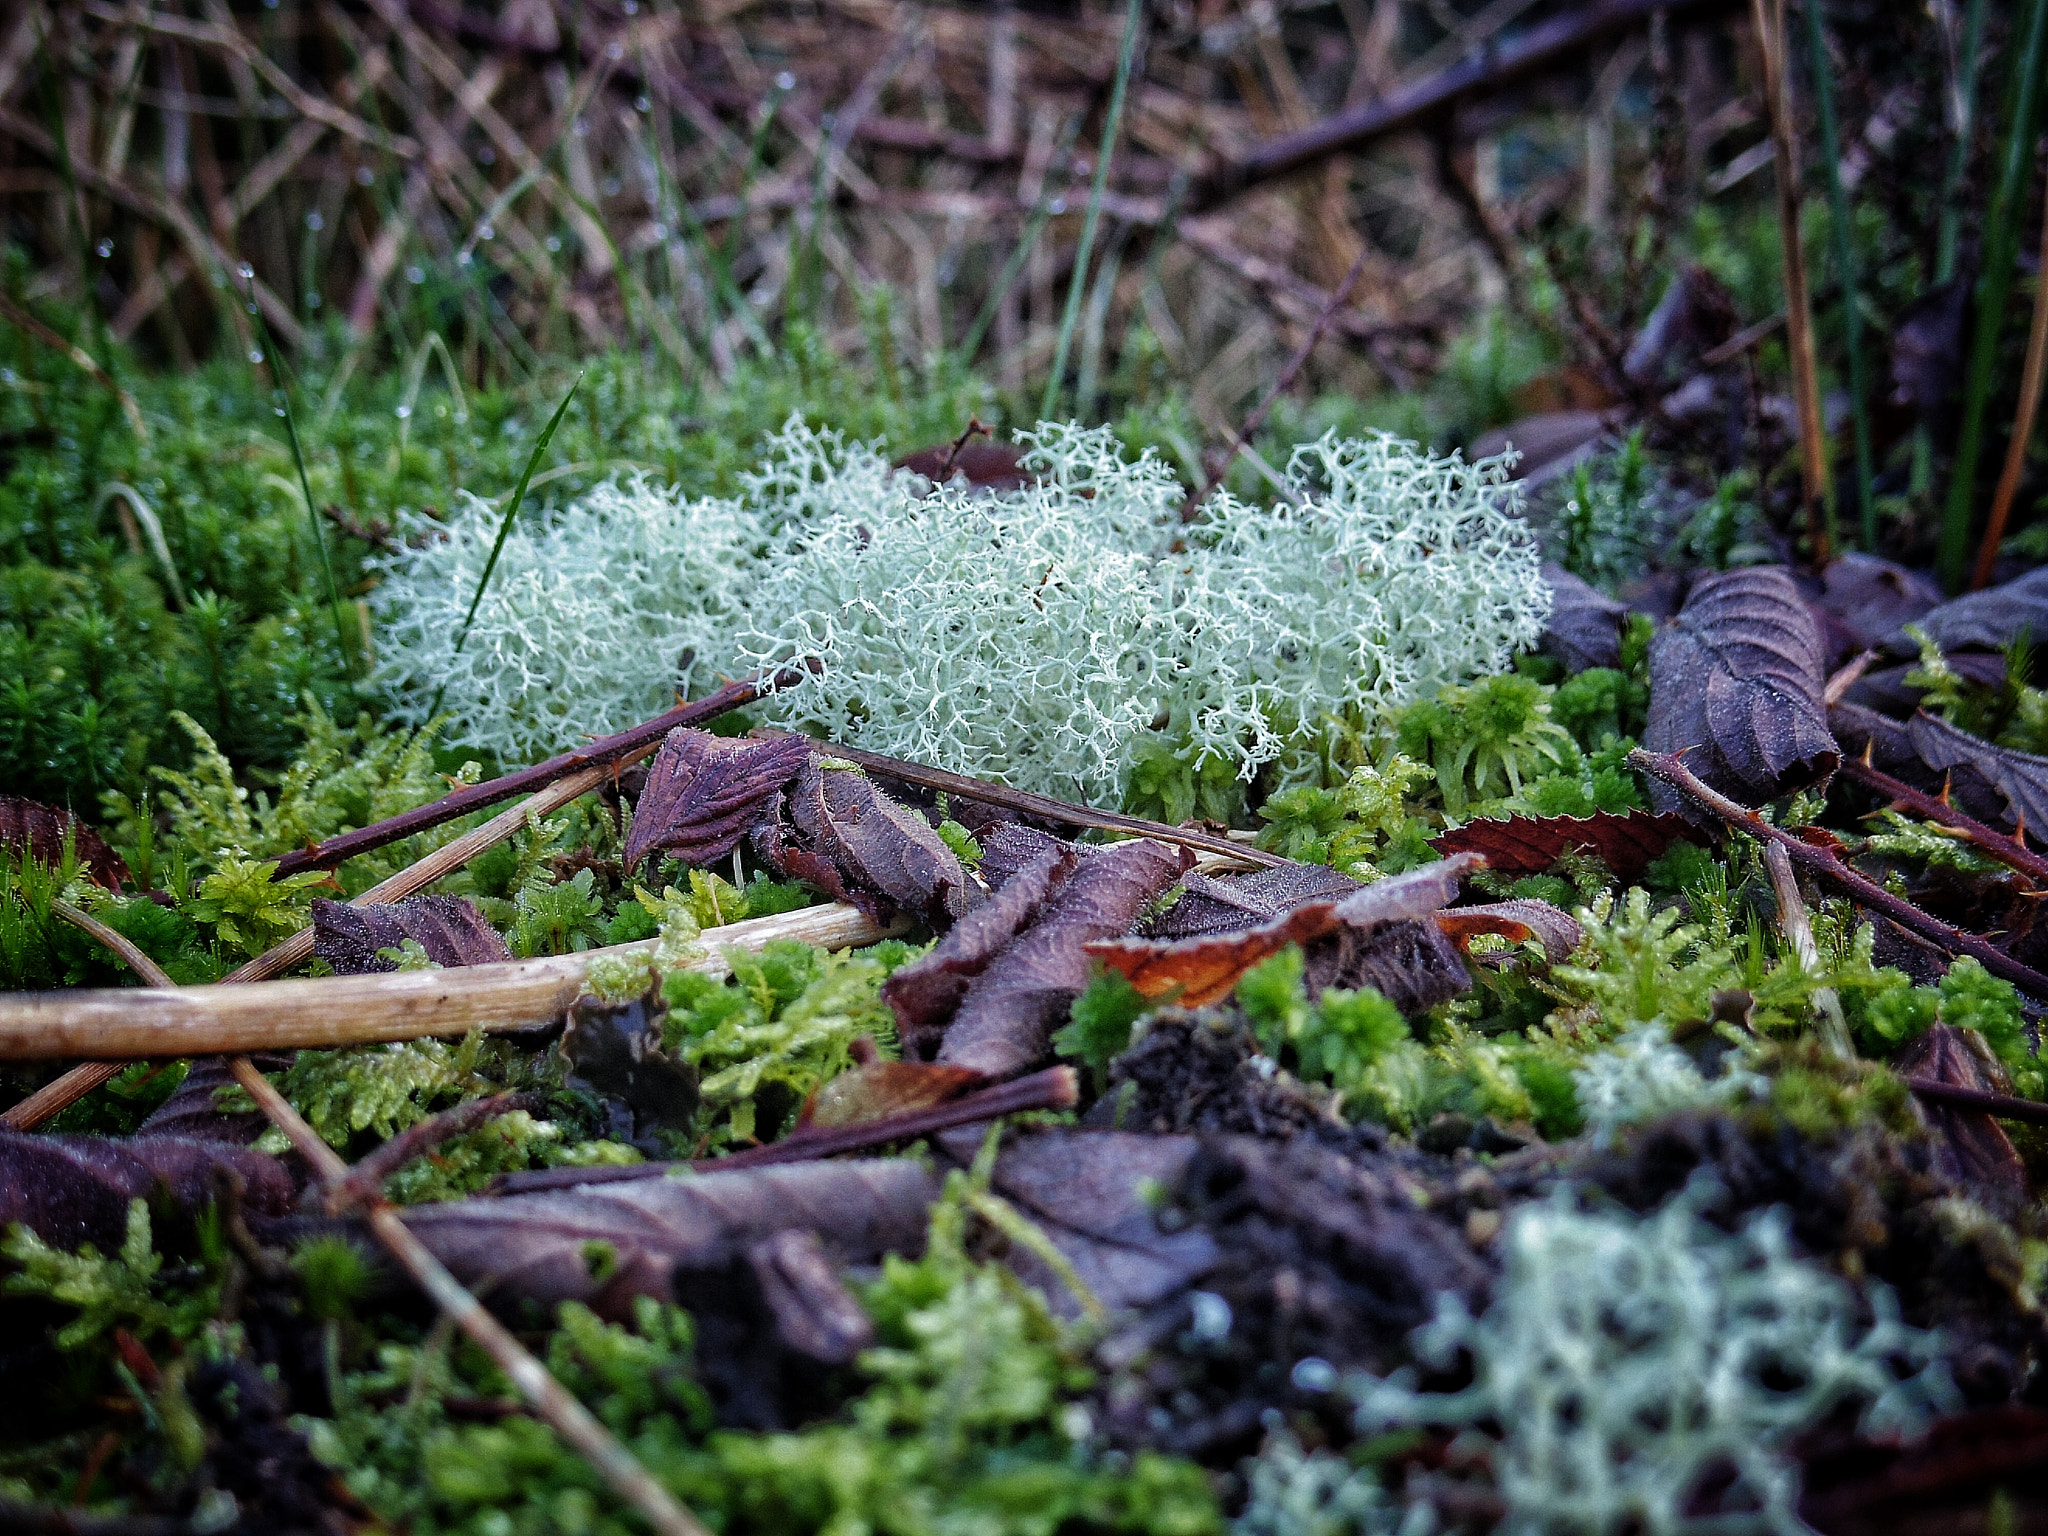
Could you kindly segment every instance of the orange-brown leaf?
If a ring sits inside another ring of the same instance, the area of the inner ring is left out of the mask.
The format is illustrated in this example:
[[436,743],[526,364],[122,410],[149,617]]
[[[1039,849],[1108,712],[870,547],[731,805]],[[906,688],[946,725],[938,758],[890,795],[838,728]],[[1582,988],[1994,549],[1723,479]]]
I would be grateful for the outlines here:
[[1481,853],[1494,873],[1512,877],[1545,872],[1566,852],[1581,850],[1595,852],[1620,879],[1632,880],[1675,841],[1700,841],[1700,834],[1679,815],[1632,811],[1622,814],[1598,812],[1589,817],[1518,817],[1502,820],[1475,820],[1432,841],[1431,846],[1441,854],[1465,851]]
[[799,1127],[820,1129],[868,1122],[946,1102],[988,1081],[983,1073],[962,1067],[901,1061],[875,1061],[850,1069],[814,1091],[799,1117]]

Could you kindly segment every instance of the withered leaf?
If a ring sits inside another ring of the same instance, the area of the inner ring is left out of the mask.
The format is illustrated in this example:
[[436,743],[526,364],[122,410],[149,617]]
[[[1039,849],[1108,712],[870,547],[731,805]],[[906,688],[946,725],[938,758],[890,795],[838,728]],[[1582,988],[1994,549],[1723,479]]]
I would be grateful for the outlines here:
[[1541,574],[1553,593],[1553,606],[1540,642],[1540,650],[1562,662],[1571,674],[1595,667],[1614,668],[1620,665],[1620,633],[1629,609],[1556,563],[1545,562]]
[[1586,817],[1479,819],[1432,840],[1430,846],[1442,855],[1468,851],[1482,855],[1493,872],[1513,877],[1547,872],[1566,852],[1581,850],[1596,854],[1619,879],[1631,881],[1676,841],[1701,841],[1701,834],[1681,816],[1633,811],[1618,814],[1602,811]]
[[1334,902],[1362,888],[1361,883],[1328,867],[1315,864],[1291,864],[1247,874],[1212,877],[1191,872],[1181,881],[1181,894],[1145,925],[1145,937],[1178,938],[1243,929],[1310,902]]
[[1050,1037],[1088,981],[1091,960],[1083,947],[1090,941],[1127,933],[1144,905],[1162,892],[1191,861],[1183,852],[1141,839],[1086,851],[1060,889],[1043,906],[1035,923],[1007,946],[971,983],[937,1053],[940,1062],[973,1068],[993,1077],[1009,1077],[1038,1065],[1049,1055]]
[[[1916,623],[1944,652],[1975,650],[1999,653],[2023,631],[2035,637],[2048,637],[2048,567],[2041,567],[2007,583],[1958,597],[1918,616]],[[1901,629],[1888,636],[1889,647],[1904,655],[1914,655],[1918,647]]]
[[[1828,727],[1823,699],[1824,661],[1817,627],[1789,574],[1781,567],[1755,567],[1706,576],[1694,585],[1678,617],[1653,639],[1650,656],[1652,690],[1644,746],[1655,752],[1686,752],[1688,766],[1707,784],[1746,801],[1768,800],[1826,779],[1839,763],[1839,751]],[[1652,798],[1664,811],[1678,808],[1677,791],[1653,781]]]
[[980,899],[980,893],[953,852],[923,815],[886,795],[856,768],[825,767],[815,754],[804,763],[784,798],[791,826],[785,828],[779,813],[755,831],[755,847],[779,870],[816,884],[837,899],[850,900],[883,920],[905,910],[938,927],[950,926]]
[[797,735],[758,740],[723,738],[699,729],[679,727],[668,734],[648,769],[624,852],[624,865],[631,870],[655,850],[665,850],[685,864],[701,867],[727,857],[768,810],[771,798],[797,775],[811,755],[812,743]]
[[416,896],[391,905],[357,906],[319,897],[313,901],[314,954],[340,975],[395,971],[399,963],[383,957],[379,951],[400,948],[408,938],[419,943],[429,959],[446,968],[508,961],[513,958],[503,939],[468,899],[444,896]]
[[569,1086],[587,1088],[606,1099],[611,1135],[653,1154],[663,1151],[656,1131],[686,1131],[700,1099],[696,1068],[662,1053],[665,1003],[658,990],[645,996],[616,1006],[586,995],[571,1006],[559,1048],[570,1066]]
[[987,1082],[982,1073],[961,1067],[906,1061],[874,1061],[852,1067],[818,1088],[802,1108],[797,1127],[821,1129],[863,1123],[947,1102]]
[[[1343,937],[1342,953],[1311,967],[1320,986],[1357,983],[1337,980],[1369,967],[1377,978],[1369,982],[1391,997],[1404,990],[1398,973],[1404,960],[1433,971],[1443,970],[1443,955],[1431,953],[1426,931],[1414,920],[1430,916],[1456,897],[1462,874],[1484,863],[1477,854],[1463,853],[1357,889],[1337,901],[1306,902],[1257,926],[1178,939],[1118,938],[1087,943],[1085,953],[1126,976],[1140,993],[1153,999],[1178,991],[1179,1002],[1194,1008],[1227,997],[1245,971],[1293,943],[1306,946],[1324,938]],[[1366,941],[1381,927],[1391,928],[1414,924],[1416,935],[1400,934],[1400,953],[1372,955]],[[1470,984],[1461,972],[1459,991]]]
[[[2026,1204],[2028,1188],[2025,1166],[2002,1127],[1988,1112],[1915,1100],[1934,1137],[1938,1168],[1997,1213],[2010,1220]],[[1900,1049],[1891,1066],[1901,1078],[1922,1077],[1949,1086],[1985,1093],[2011,1094],[2011,1083],[1979,1033],[1938,1023]]]
[[955,453],[951,443],[937,444],[912,453],[897,461],[896,467],[912,471],[935,483],[944,471],[949,479],[964,478],[972,489],[996,492],[1023,489],[1035,483],[1037,478],[1024,466],[1024,453],[1016,447],[1008,444],[969,442]]
[[68,810],[10,795],[0,795],[0,845],[19,856],[25,853],[41,864],[52,866],[60,863],[67,832],[73,837],[75,853],[93,881],[115,891],[134,878],[123,860],[96,830]]
[[[270,1124],[258,1108],[226,1112],[218,1107],[219,1094],[237,1087],[226,1057],[197,1057],[173,1093],[148,1116],[137,1131],[137,1138],[168,1137],[236,1145],[252,1143]],[[294,1058],[291,1052],[252,1053],[250,1060],[264,1073],[287,1069]]]
[[958,921],[924,956],[892,973],[880,992],[896,1016],[899,1038],[907,1055],[928,1056],[972,983],[1007,944],[1036,918],[1045,902],[1061,888],[1077,866],[1081,855],[1074,849],[1048,838],[1044,847],[999,887],[993,896]]
[[1518,943],[1534,937],[1542,943],[1548,963],[1556,964],[1567,958],[1581,943],[1585,935],[1578,921],[1552,904],[1534,899],[1515,899],[1499,903],[1445,909],[1434,916],[1439,929],[1464,949],[1470,938],[1482,934],[1497,935]]
[[1873,555],[1853,550],[1834,559],[1822,575],[1823,590],[1819,606],[1842,631],[1843,649],[1877,648],[1896,636],[1904,624],[1917,622],[1943,602],[1940,587],[1929,576]]
[[846,1366],[875,1341],[875,1324],[840,1280],[837,1267],[814,1232],[788,1229],[758,1241],[747,1250],[746,1259],[781,1341],[802,1356],[826,1365]]
[[928,1209],[938,1193],[939,1179],[917,1159],[900,1158],[820,1162],[592,1185],[542,1193],[413,1206],[406,1213],[407,1224],[448,1268],[473,1289],[487,1285],[493,1294],[534,1300],[551,1309],[562,1301],[613,1302],[639,1293],[670,1300],[677,1269],[721,1270],[775,1232],[813,1231],[840,1263],[870,1262],[886,1252],[915,1253],[922,1248]]
[[979,872],[992,890],[1000,891],[1016,874],[1049,851],[1071,847],[1058,838],[1036,827],[1016,822],[1002,822],[977,836],[984,850]]
[[121,1246],[131,1200],[167,1197],[178,1209],[193,1214],[218,1199],[222,1178],[240,1182],[242,1207],[253,1214],[281,1216],[289,1212],[295,1193],[292,1178],[279,1161],[258,1151],[166,1135],[118,1140],[92,1136],[32,1134],[0,1129],[0,1231],[18,1221],[54,1245],[68,1250],[90,1241],[105,1254]]

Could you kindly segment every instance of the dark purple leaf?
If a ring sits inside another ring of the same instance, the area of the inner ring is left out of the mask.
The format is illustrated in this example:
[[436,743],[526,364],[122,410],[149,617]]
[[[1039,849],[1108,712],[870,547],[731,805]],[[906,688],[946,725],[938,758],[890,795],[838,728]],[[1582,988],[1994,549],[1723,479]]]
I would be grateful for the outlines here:
[[509,961],[513,958],[503,939],[469,900],[444,896],[416,896],[391,905],[356,906],[318,897],[313,901],[314,954],[340,975],[396,971],[398,962],[382,957],[381,950],[401,948],[408,939],[418,942],[430,960],[447,968]]
[[[1915,1099],[1918,1108],[1934,1136],[1937,1168],[2006,1220],[2014,1218],[2027,1203],[2028,1181],[2025,1166],[2001,1125],[1987,1112]],[[1979,1033],[1938,1023],[1900,1049],[1890,1066],[1901,1078],[1921,1078],[1982,1093],[2011,1094],[2011,1083]]]
[[2001,747],[1978,738],[1922,710],[1906,722],[1905,733],[1916,754],[1928,767],[1944,775],[1968,768],[2004,797],[2004,823],[2033,829],[2037,836],[2048,835],[2048,758]]
[[825,766],[813,755],[785,794],[788,826],[778,813],[756,831],[755,845],[778,870],[812,882],[837,899],[851,900],[882,920],[905,910],[938,927],[950,926],[980,899],[980,893],[953,852],[923,815],[883,794],[859,769]]
[[[216,1106],[219,1094],[237,1086],[224,1056],[194,1058],[185,1077],[169,1097],[150,1114],[137,1131],[137,1138],[168,1137],[235,1145],[252,1143],[270,1124],[257,1108],[225,1113]],[[251,1060],[265,1073],[283,1070],[293,1062],[293,1052],[252,1053]]]
[[55,1246],[70,1249],[89,1241],[106,1254],[121,1246],[131,1200],[165,1197],[180,1210],[192,1214],[218,1199],[223,1178],[240,1181],[242,1207],[254,1215],[283,1216],[290,1210],[295,1192],[292,1177],[277,1159],[252,1150],[169,1136],[117,1140],[90,1136],[26,1134],[0,1128],[0,1231],[18,1221]]
[[1161,893],[1187,866],[1184,852],[1140,839],[1081,852],[1077,868],[1042,908],[1036,922],[1003,950],[971,984],[937,1054],[940,1062],[974,1068],[992,1077],[1010,1077],[1040,1064],[1048,1057],[1051,1031],[1065,1021],[1073,1000],[1087,985],[1091,963],[1084,944],[1128,932],[1143,906]]
[[1192,872],[1183,878],[1181,894],[1146,925],[1146,938],[1173,939],[1245,929],[1309,903],[1333,903],[1362,888],[1361,883],[1321,864],[1292,864],[1246,874],[1211,877]]
[[703,867],[727,856],[769,811],[771,798],[797,775],[811,756],[812,742],[795,735],[753,740],[718,737],[706,731],[684,727],[670,732],[650,765],[624,852],[624,865],[631,870],[655,850],[665,850],[685,864]]
[[951,443],[938,444],[912,453],[899,460],[896,467],[912,471],[936,483],[943,472],[950,479],[964,478],[972,489],[1000,492],[1022,489],[1036,483],[1036,477],[1024,465],[1024,453],[1013,445],[970,442],[955,452]]
[[838,1268],[814,1232],[788,1229],[758,1241],[747,1250],[746,1260],[781,1341],[803,1357],[830,1366],[850,1365],[875,1339],[874,1323],[840,1280]]
[[1852,551],[1832,561],[1823,574],[1819,608],[1840,632],[1840,651],[1881,647],[1905,625],[1920,620],[1943,601],[1940,586],[1929,576],[1873,555]]
[[[1695,584],[1677,618],[1654,638],[1650,655],[1652,691],[1644,745],[1654,752],[1687,752],[1686,763],[1707,784],[1748,802],[1765,801],[1827,779],[1841,760],[1823,706],[1824,665],[1818,629],[1790,575],[1780,567],[1754,567],[1705,577]],[[1651,795],[1663,810],[1677,809],[1677,791],[1653,782]]]
[[1053,835],[1035,827],[1015,822],[1006,822],[977,835],[983,849],[979,872],[992,890],[999,891],[1021,870],[1050,851],[1069,847]]
[[1540,644],[1542,651],[1562,662],[1569,673],[1576,673],[1595,667],[1614,668],[1620,665],[1620,634],[1629,609],[1555,563],[1546,562],[1541,571],[1553,594],[1553,604]]
[[997,954],[1037,917],[1045,902],[1063,886],[1082,858],[1077,851],[1050,838],[1034,857],[1003,882],[994,895],[957,922],[926,955],[894,972],[882,988],[882,996],[896,1014],[899,1038],[906,1054],[921,1058],[930,1055],[973,980],[984,972]]
[[659,991],[651,991],[644,997],[613,1006],[586,995],[571,1006],[559,1049],[570,1067],[569,1086],[589,1089],[607,1100],[609,1135],[653,1154],[665,1150],[656,1138],[656,1131],[687,1131],[700,1099],[696,1068],[665,1055],[662,1049],[666,1005]]
[[1442,855],[1470,851],[1482,856],[1490,870],[1509,877],[1544,873],[1569,851],[1589,851],[1598,855],[1617,877],[1630,882],[1676,841],[1700,841],[1700,834],[1680,816],[1633,811],[1624,813],[1597,812],[1589,817],[1478,819],[1432,840],[1431,847]]
[[720,1270],[739,1260],[760,1240],[790,1230],[815,1232],[839,1263],[868,1263],[885,1253],[916,1253],[922,1249],[929,1206],[940,1190],[938,1177],[914,1158],[810,1163],[580,1186],[564,1190],[411,1207],[406,1223],[465,1284],[552,1307],[568,1300],[617,1304],[638,1293],[671,1300],[677,1270]]
[[124,861],[95,829],[65,809],[10,795],[0,795],[0,845],[18,856],[26,853],[43,865],[54,866],[60,863],[67,831],[72,836],[77,857],[85,865],[90,879],[107,888],[116,890],[133,879]]
[[[1915,622],[1945,652],[1976,650],[2000,652],[2024,631],[2037,643],[2048,641],[2048,567],[2042,567],[2005,584],[1962,596],[1923,613]],[[1890,648],[1905,656],[1917,653],[1916,644],[1900,630],[1895,630],[1886,637]]]
[[1470,457],[1475,461],[1512,448],[1518,456],[1510,472],[1513,478],[1538,486],[1565,472],[1593,454],[1610,426],[1609,412],[1593,409],[1567,409],[1532,413],[1505,426],[1487,431],[1470,444]]

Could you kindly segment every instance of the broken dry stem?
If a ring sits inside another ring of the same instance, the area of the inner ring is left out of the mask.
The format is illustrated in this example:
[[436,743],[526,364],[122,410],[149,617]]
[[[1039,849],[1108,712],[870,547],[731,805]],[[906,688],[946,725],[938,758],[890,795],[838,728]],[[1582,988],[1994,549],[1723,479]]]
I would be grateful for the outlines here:
[[1639,748],[1629,754],[1630,765],[1663,781],[1732,827],[1767,843],[1783,847],[1791,861],[1847,893],[1858,903],[1956,954],[1967,954],[1984,965],[1985,969],[2025,990],[2037,999],[2048,1000],[2048,977],[2015,960],[1984,939],[1942,922],[1853,870],[1829,850],[1802,841],[1704,784],[1673,754],[1655,754]]
[[[583,990],[592,963],[609,958],[651,963],[660,940],[652,939],[555,957],[443,970],[406,971],[181,988],[170,992],[104,989],[0,995],[0,1059],[37,1060],[76,1057],[104,1060],[189,1057],[288,1048],[323,1048],[542,1027],[557,1022]],[[791,939],[834,950],[871,944],[895,933],[851,905],[834,904],[732,924],[706,934],[706,954],[685,967],[716,977],[730,973],[726,950],[757,952],[776,939]]]
[[[1765,859],[1778,905],[1780,928],[1802,970],[1812,976],[1820,972],[1820,959],[1804,898],[1800,891],[1790,859],[1783,845],[1773,841],[1766,846]],[[1813,993],[1813,1007],[1822,1040],[1833,1054],[1843,1060],[1854,1059],[1855,1053],[1836,991],[1824,986]]]
[[[375,1238],[448,1317],[486,1353],[554,1432],[598,1471],[615,1494],[640,1513],[661,1536],[710,1536],[709,1529],[681,1504],[511,1335],[411,1232],[393,1209],[373,1196],[364,1217]],[[232,1075],[332,1191],[347,1188],[351,1170],[246,1057],[237,1055],[230,1061]]]
[[[922,788],[1064,824],[1144,837],[1233,859],[1240,864],[1271,868],[1283,867],[1297,862],[1218,835],[1086,807],[855,748],[834,744],[819,749],[827,754]],[[790,733],[762,727],[751,733],[759,739]]]

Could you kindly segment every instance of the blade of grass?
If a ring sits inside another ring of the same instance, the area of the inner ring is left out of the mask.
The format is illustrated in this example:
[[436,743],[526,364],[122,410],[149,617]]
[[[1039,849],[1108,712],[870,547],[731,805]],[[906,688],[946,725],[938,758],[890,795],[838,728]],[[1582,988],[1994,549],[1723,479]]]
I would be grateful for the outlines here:
[[1850,388],[1850,400],[1862,542],[1866,551],[1877,547],[1877,526],[1874,499],[1874,462],[1865,354],[1863,350],[1859,276],[1851,225],[1851,209],[1841,174],[1831,63],[1828,54],[1822,0],[1805,0],[1806,29],[1829,200],[1832,241],[1843,310]]
[[2042,393],[2044,368],[2048,368],[2048,207],[2044,207],[2040,264],[2037,268],[2033,312],[2019,403],[2003,469],[1998,484],[1971,583],[1972,590],[1981,589],[1989,583],[2010,510],[2018,490]]
[[1956,199],[1967,168],[1973,133],[1985,0],[1970,0],[1965,22],[1961,48],[1955,62],[1957,71],[1951,107],[1953,137],[1942,183],[1934,285],[1944,285],[1954,277],[1959,239],[1961,210]]
[[1961,584],[1969,549],[1978,463],[1982,452],[2000,336],[2016,264],[2019,222],[2031,184],[2043,58],[2048,49],[2048,0],[2028,0],[2012,36],[2012,70],[2008,80],[2006,129],[1999,154],[1999,174],[1984,224],[1984,259],[1976,290],[1976,324],[1966,369],[1963,411],[1939,541],[1937,575],[1951,591]]
[[[955,354],[963,366],[971,365],[1002,304],[1038,242],[1043,229],[1061,199],[1053,176],[1048,173],[1026,222],[1025,228]],[[1083,122],[1080,114],[1073,114],[1064,126],[1050,163],[1063,169],[1070,164],[1071,151]]]
[[1808,518],[1812,561],[1825,564],[1830,546],[1827,461],[1811,326],[1811,312],[1800,226],[1800,202],[1796,145],[1785,62],[1785,17],[1783,0],[1752,0],[1752,13],[1763,70],[1762,84],[1773,145],[1787,319],[1788,344],[1800,430],[1803,506]]
[[288,440],[306,509],[309,531],[318,559],[352,698],[358,698],[355,661],[343,619],[338,587],[315,501],[311,494],[309,476],[293,412],[284,361],[276,351],[255,292],[253,266],[243,262],[239,270],[249,291],[248,312],[252,319],[258,346],[251,362],[270,361],[275,407],[286,424]]
[[[513,492],[454,644],[454,654],[460,654],[514,523],[538,466],[577,392],[584,375],[580,372],[536,441]],[[437,691],[429,712],[430,717],[438,714],[445,691],[445,683]]]
[[1129,0],[1117,69],[1088,202],[1051,369],[1039,412],[1041,420],[1052,420],[1061,394],[1064,376],[1085,292],[1090,260],[1117,140],[1144,10],[1143,0]]

